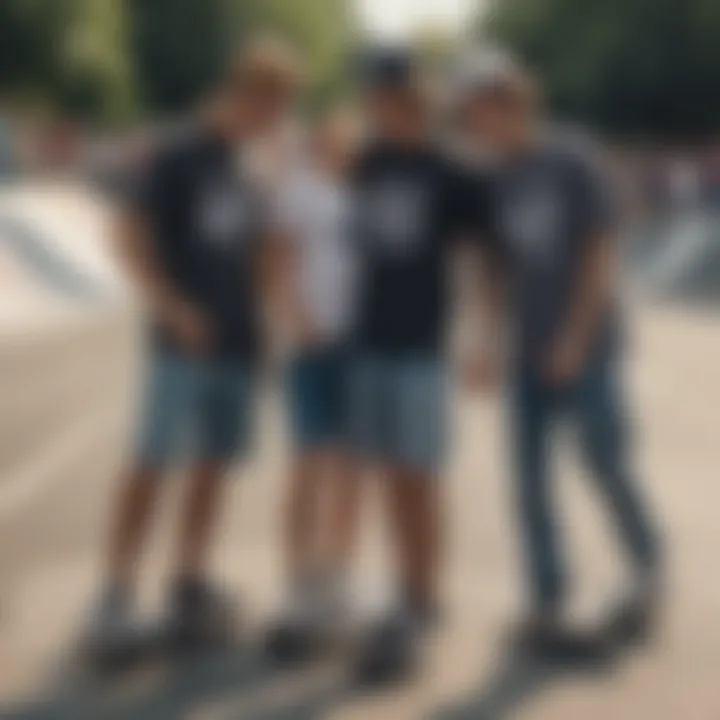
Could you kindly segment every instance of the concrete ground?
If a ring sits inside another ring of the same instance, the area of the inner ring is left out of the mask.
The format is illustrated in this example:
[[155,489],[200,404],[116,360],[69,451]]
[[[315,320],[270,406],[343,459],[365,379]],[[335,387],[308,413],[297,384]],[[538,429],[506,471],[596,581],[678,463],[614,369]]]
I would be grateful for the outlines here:
[[[457,396],[455,446],[446,481],[448,532],[445,620],[421,678],[406,687],[380,696],[354,696],[344,689],[341,662],[327,663],[300,674],[274,674],[257,660],[251,643],[277,603],[281,584],[278,528],[283,476],[287,463],[279,399],[268,389],[262,402],[258,453],[247,468],[234,470],[215,559],[217,574],[241,597],[247,621],[247,644],[233,652],[177,668],[156,662],[108,685],[83,678],[68,655],[97,583],[115,477],[124,459],[132,410],[136,362],[133,324],[121,313],[79,319],[65,331],[3,344],[0,366],[0,717],[27,718],[313,718],[413,720],[420,718],[517,718],[531,720],[714,720],[720,719],[720,586],[716,554],[720,544],[720,432],[717,418],[720,406],[720,324],[681,311],[652,309],[637,312],[638,342],[633,351],[631,392],[636,405],[640,470],[666,534],[669,564],[667,607],[661,637],[649,651],[630,655],[600,673],[568,673],[512,664],[503,653],[503,632],[520,608],[521,587],[503,439],[504,420],[499,400]],[[569,454],[561,459],[561,500],[578,588],[578,612],[596,612],[621,575],[605,514]],[[388,574],[382,551],[385,535],[375,486],[369,481],[362,547],[357,573],[358,601],[380,596]],[[143,575],[143,598],[149,610],[157,606],[171,553],[174,507],[179,485],[172,482]]]

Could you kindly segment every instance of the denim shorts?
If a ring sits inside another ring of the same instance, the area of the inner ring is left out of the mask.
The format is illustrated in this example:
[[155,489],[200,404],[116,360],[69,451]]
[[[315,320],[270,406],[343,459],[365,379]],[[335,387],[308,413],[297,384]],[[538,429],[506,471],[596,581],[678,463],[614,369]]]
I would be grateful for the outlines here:
[[441,468],[444,458],[447,436],[447,380],[444,360],[440,356],[417,354],[395,357],[376,354],[362,354],[353,361],[350,376],[350,442],[359,459],[374,464],[396,465],[434,476]]
[[348,376],[350,357],[348,350],[341,344],[303,351],[292,360],[287,375],[287,391],[292,434],[296,446],[301,449],[311,449],[326,446],[344,445],[347,439],[348,385]]
[[139,436],[137,444],[138,460],[148,467],[161,467],[180,461],[196,461],[227,462],[245,455],[249,447],[253,412],[255,376],[253,370],[240,364],[209,359],[184,357],[166,350],[154,349],[151,354],[145,385]]

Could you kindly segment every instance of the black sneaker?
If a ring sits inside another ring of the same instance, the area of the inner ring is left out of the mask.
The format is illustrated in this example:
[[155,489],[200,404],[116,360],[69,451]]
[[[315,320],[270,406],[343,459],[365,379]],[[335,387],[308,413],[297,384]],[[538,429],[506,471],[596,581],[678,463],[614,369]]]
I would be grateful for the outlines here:
[[265,638],[265,649],[268,656],[272,661],[284,666],[303,664],[313,659],[318,655],[321,645],[319,637],[312,627],[297,622],[291,618],[283,618],[269,629]]
[[609,612],[605,630],[608,640],[617,646],[640,646],[648,644],[652,639],[655,633],[659,613],[660,599],[659,584],[649,577],[635,582],[630,592],[625,594]]
[[361,645],[360,654],[355,667],[355,680],[360,687],[375,687],[401,683],[413,677],[418,670],[420,646],[428,626],[426,619],[411,611],[405,610],[395,614],[380,624],[370,632],[366,642]]
[[92,613],[90,625],[86,630],[82,642],[82,654],[92,665],[101,670],[116,670],[126,667],[138,658],[144,645],[146,634],[138,624],[134,615],[129,593],[123,588],[115,587],[107,590],[101,595]]
[[185,579],[177,582],[173,588],[170,603],[170,616],[168,626],[168,638],[172,649],[182,653],[227,646],[234,637],[237,627],[237,610],[234,603],[225,595],[201,579]]
[[514,650],[520,654],[539,661],[567,665],[599,665],[609,660],[610,648],[604,633],[591,629],[572,626],[555,618],[539,617],[523,622],[513,635],[512,642]]
[[266,652],[273,660],[282,664],[292,664],[303,663],[316,657],[347,633],[349,610],[342,584],[321,578],[311,578],[299,584],[291,593],[289,602],[275,625],[270,628],[265,639]]

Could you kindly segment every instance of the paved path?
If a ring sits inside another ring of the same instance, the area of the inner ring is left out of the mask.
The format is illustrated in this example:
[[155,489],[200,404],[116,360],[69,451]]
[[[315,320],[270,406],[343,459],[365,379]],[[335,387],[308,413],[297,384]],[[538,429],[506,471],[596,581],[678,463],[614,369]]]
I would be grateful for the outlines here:
[[[670,553],[670,587],[664,636],[651,653],[631,657],[602,675],[552,675],[506,664],[502,652],[502,631],[518,609],[517,565],[502,442],[503,419],[498,402],[458,397],[456,446],[446,484],[450,530],[448,541],[447,618],[422,681],[382,698],[350,698],[343,692],[334,667],[321,668],[304,676],[266,674],[248,650],[173,673],[167,668],[149,669],[124,689],[127,718],[314,718],[413,720],[426,717],[550,720],[717,720],[720,716],[720,581],[716,556],[720,543],[720,436],[717,415],[720,404],[720,325],[677,312],[652,310],[636,318],[641,333],[633,368],[642,448],[641,467],[664,521]],[[0,706],[13,704],[9,717],[103,718],[91,705],[98,688],[64,682],[62,692],[52,683],[95,585],[106,517],[132,411],[135,334],[130,319],[110,314],[41,341],[4,345],[0,358]],[[251,636],[275,604],[280,580],[277,534],[281,481],[286,462],[279,403],[269,391],[262,408],[260,449],[248,469],[234,471],[216,561],[217,573],[244,598]],[[594,507],[592,492],[570,462],[563,462],[562,498],[579,585],[580,611],[594,610],[619,575],[603,514]],[[381,588],[386,574],[380,551],[384,529],[371,491],[357,581],[359,587]],[[142,587],[148,608],[157,603],[173,531],[171,511],[162,514]],[[19,702],[43,692],[53,697],[54,713],[20,712]],[[178,493],[176,484],[168,489],[170,507]]]

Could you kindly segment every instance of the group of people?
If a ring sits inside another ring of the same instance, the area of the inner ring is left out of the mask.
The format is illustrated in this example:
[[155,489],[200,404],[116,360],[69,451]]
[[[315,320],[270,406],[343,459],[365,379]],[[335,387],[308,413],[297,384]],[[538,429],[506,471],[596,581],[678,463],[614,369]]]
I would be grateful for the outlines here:
[[[370,683],[403,677],[415,666],[422,643],[439,619],[443,525],[441,474],[450,431],[449,266],[458,250],[476,282],[471,325],[476,337],[460,363],[461,381],[471,388],[506,386],[512,411],[513,474],[527,567],[528,609],[515,640],[529,652],[570,654],[594,652],[610,638],[623,643],[647,636],[656,613],[661,580],[658,540],[633,476],[628,426],[619,374],[621,336],[616,291],[618,272],[617,211],[601,169],[587,145],[554,131],[543,117],[538,82],[518,63],[497,53],[460,68],[442,107],[425,83],[421,67],[409,52],[392,49],[374,52],[359,70],[357,110],[331,113],[316,122],[271,183],[256,168],[254,148],[294,113],[298,84],[295,59],[278,45],[258,44],[244,50],[193,121],[158,144],[144,170],[129,184],[118,213],[117,236],[125,266],[150,316],[144,403],[134,461],[124,477],[110,544],[106,578],[89,633],[93,650],[108,657],[128,647],[135,623],[133,592],[137,563],[163,476],[180,460],[189,472],[168,613],[167,637],[177,648],[193,648],[228,630],[229,602],[207,578],[208,553],[228,467],[252,451],[259,375],[265,356],[267,328],[284,327],[290,350],[283,382],[294,449],[286,513],[281,525],[286,551],[287,603],[267,633],[266,650],[281,662],[309,659],[344,621],[366,470],[372,468],[383,480],[395,572],[395,600],[387,617],[365,634],[355,659],[358,677]],[[555,426],[567,417],[578,427],[587,464],[607,502],[629,558],[629,587],[597,633],[572,626],[566,616],[568,588],[555,514],[549,453]]]

